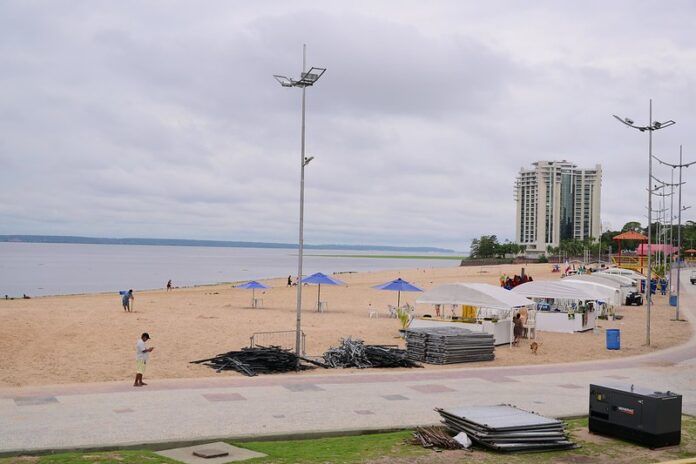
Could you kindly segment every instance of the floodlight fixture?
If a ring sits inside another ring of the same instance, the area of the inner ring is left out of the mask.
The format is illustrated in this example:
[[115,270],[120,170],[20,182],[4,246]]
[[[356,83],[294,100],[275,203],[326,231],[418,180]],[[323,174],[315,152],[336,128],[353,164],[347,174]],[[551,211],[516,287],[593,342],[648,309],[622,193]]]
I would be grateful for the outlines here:
[[274,78],[284,87],[293,87],[293,81],[292,79],[282,75],[273,75]]
[[296,87],[303,88],[313,86],[322,76],[326,72],[326,68],[311,67],[309,71],[301,73],[300,79],[296,80],[283,75],[272,75],[283,87]]
[[676,122],[672,120],[662,122],[658,121],[653,121],[651,125],[645,126],[639,126],[635,124],[633,120],[627,117],[622,118],[616,115],[612,116],[625,125],[638,130],[642,132],[646,131],[653,131],[665,128],[670,126],[676,124]]
[[314,156],[304,157],[304,166],[307,166],[314,158]]

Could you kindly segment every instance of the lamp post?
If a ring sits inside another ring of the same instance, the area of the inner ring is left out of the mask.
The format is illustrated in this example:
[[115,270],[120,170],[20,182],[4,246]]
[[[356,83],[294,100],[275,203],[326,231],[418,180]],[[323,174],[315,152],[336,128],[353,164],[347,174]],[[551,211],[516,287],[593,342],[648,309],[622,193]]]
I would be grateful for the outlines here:
[[681,222],[682,212],[690,207],[682,207],[682,185],[686,182],[682,182],[682,170],[685,166],[687,168],[696,163],[696,161],[687,163],[683,163],[682,144],[680,146],[679,164],[673,164],[663,161],[656,157],[656,158],[660,163],[673,168],[679,168],[679,178],[677,184],[679,186],[678,199],[678,236],[677,241],[678,255],[677,278],[677,300],[675,320],[679,321],[680,305],[680,277],[681,263],[678,262],[682,260],[681,250],[682,246],[681,239]]
[[[672,183],[665,182],[653,176],[653,179],[660,183],[661,185],[655,187],[654,191],[657,192],[657,190],[662,189],[666,187],[670,187],[670,193],[655,194],[661,196],[664,204],[664,199],[666,196],[670,196],[670,227],[669,231],[670,235],[670,247],[673,246],[673,205],[674,187],[682,185],[679,183],[673,183],[673,169],[672,172]],[[673,250],[670,248],[670,269],[668,281],[668,285],[670,289],[670,297],[671,295],[672,282],[671,275],[671,263],[673,255]],[[665,273],[667,269],[667,254],[663,246],[663,259]],[[667,232],[663,226],[663,244],[666,244],[667,239],[666,238]],[[657,156],[654,156],[655,159],[664,164]]]
[[314,157],[305,157],[305,119],[306,97],[306,88],[314,85],[325,72],[327,68],[319,68],[313,67],[306,71],[306,44],[303,45],[303,65],[299,81],[282,75],[274,75],[273,77],[284,87],[296,87],[302,89],[301,122],[300,181],[300,200],[299,223],[298,256],[298,269],[297,286],[296,309],[296,342],[295,349],[297,356],[302,356],[301,341],[301,320],[302,298],[302,284],[303,252],[304,245],[303,232],[304,210],[304,188],[305,168]]
[[650,327],[651,303],[652,257],[651,259],[652,245],[652,239],[651,235],[652,231],[651,223],[652,219],[652,192],[651,188],[652,180],[652,139],[654,131],[676,124],[672,119],[665,122],[652,121],[652,98],[649,101],[649,117],[647,126],[638,126],[634,124],[634,121],[628,118],[621,118],[615,115],[613,116],[622,123],[641,132],[648,131],[649,137],[648,196],[648,239],[647,248],[648,260],[647,264],[648,272],[648,281],[646,287],[646,345],[650,347]]

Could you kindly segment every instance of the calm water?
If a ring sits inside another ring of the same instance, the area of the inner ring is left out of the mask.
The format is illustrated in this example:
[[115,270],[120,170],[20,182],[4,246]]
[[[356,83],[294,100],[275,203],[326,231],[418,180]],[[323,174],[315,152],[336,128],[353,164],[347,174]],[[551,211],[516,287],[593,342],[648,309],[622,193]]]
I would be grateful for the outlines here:
[[[118,291],[124,289],[148,289],[164,287],[168,279],[172,279],[174,286],[186,286],[277,277],[295,276],[297,272],[297,250],[242,248],[183,247],[110,245],[12,243],[0,242],[0,295],[20,296],[24,294],[33,296]],[[458,266],[460,261],[454,260],[347,258],[312,256],[319,254],[390,254],[384,252],[322,251],[305,251],[303,274],[396,269]]]

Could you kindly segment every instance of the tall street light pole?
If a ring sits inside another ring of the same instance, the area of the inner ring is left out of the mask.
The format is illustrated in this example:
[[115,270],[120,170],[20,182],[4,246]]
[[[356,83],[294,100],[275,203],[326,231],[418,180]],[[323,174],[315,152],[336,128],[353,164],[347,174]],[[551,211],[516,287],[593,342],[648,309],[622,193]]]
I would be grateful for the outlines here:
[[682,254],[681,250],[682,246],[681,239],[681,222],[682,212],[690,207],[682,207],[682,186],[684,182],[682,182],[682,170],[685,166],[687,168],[696,163],[696,161],[687,163],[683,163],[682,144],[680,146],[679,164],[673,164],[663,161],[656,157],[656,158],[660,163],[673,168],[679,168],[679,178],[677,183],[679,187],[678,198],[678,236],[677,241],[678,255],[677,278],[677,301],[675,318],[676,322],[680,320],[680,272],[681,268]]
[[[673,183],[673,179],[674,169],[672,169],[672,183],[665,182],[653,176],[653,179],[662,185],[655,186],[654,192],[662,188],[670,187],[670,193],[654,194],[662,196],[663,203],[666,196],[670,196],[670,227],[669,231],[670,235],[670,247],[673,246],[672,234],[673,224],[673,205],[674,187],[679,186],[679,183]],[[670,256],[669,279],[670,297],[672,293],[671,288],[672,288],[671,269],[671,259],[674,255],[671,247],[669,255]],[[667,254],[663,246],[663,258],[665,273],[667,272]],[[667,231],[663,225],[663,243],[666,244],[666,239]],[[665,163],[656,156],[653,157],[661,163]],[[665,212],[668,208],[664,208]]]
[[634,121],[629,118],[621,118],[615,115],[613,116],[625,125],[643,132],[648,131],[649,137],[648,201],[648,239],[647,248],[648,260],[647,264],[648,272],[646,290],[646,345],[650,347],[650,327],[651,305],[652,257],[651,258],[652,248],[652,236],[651,238],[652,229],[651,225],[652,219],[652,161],[653,157],[652,150],[652,137],[653,131],[661,129],[676,124],[672,119],[665,122],[652,121],[652,98],[649,101],[649,118],[647,126],[638,126],[634,124]]
[[299,81],[282,75],[274,75],[274,78],[284,87],[297,87],[302,89],[301,122],[300,181],[300,200],[299,223],[298,256],[298,269],[297,286],[296,309],[296,338],[295,351],[298,357],[302,355],[301,330],[302,293],[303,255],[304,242],[303,233],[304,209],[304,190],[305,168],[313,158],[305,156],[305,119],[306,97],[306,87],[313,86],[316,81],[325,73],[326,68],[319,68],[313,67],[308,71],[306,71],[306,44],[303,45],[303,65]]

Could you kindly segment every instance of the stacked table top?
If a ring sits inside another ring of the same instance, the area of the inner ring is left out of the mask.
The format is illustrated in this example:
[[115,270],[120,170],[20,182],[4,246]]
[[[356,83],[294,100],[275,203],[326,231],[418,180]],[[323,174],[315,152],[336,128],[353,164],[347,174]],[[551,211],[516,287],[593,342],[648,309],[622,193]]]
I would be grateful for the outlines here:
[[464,328],[450,327],[409,328],[406,333],[407,356],[411,359],[432,364],[448,364],[494,360],[494,336],[490,334],[472,331]]
[[563,423],[559,420],[542,416],[507,405],[495,406],[471,406],[447,409],[436,409],[443,419],[443,423],[454,433],[464,432],[474,441],[488,448],[506,452],[519,451],[536,451],[569,449],[577,446],[568,440]]

